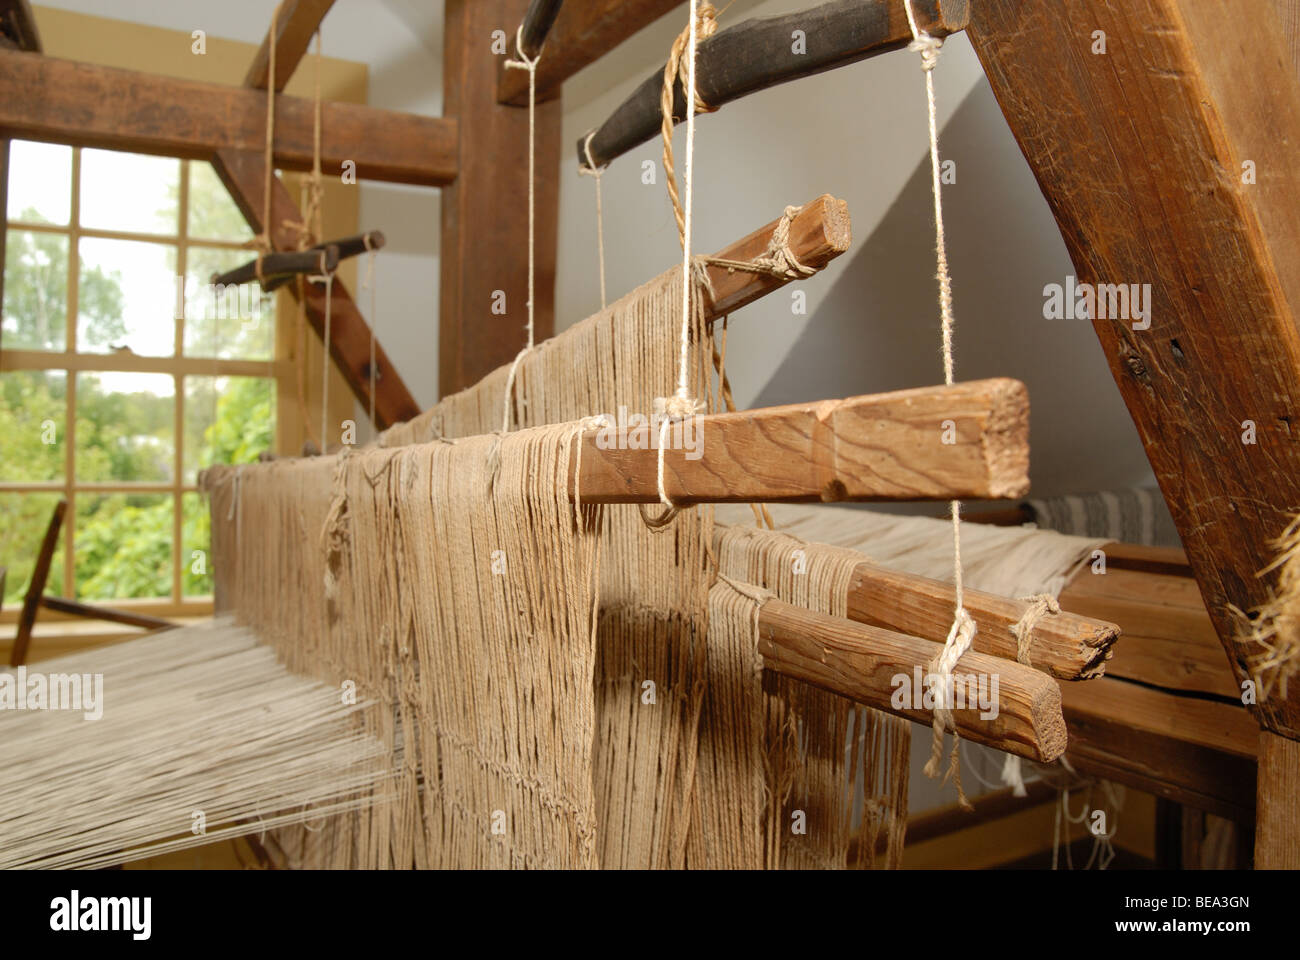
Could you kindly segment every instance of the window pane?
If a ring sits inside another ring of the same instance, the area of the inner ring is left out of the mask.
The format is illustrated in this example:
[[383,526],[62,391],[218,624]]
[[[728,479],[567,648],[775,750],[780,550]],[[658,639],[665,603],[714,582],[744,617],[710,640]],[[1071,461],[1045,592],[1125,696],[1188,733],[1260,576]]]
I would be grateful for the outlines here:
[[142,242],[83,238],[79,241],[80,273],[78,300],[78,349],[82,352],[113,352],[125,348],[142,356],[170,356],[174,354],[176,301],[176,247]]
[[212,465],[255,462],[260,454],[270,449],[274,439],[275,407],[275,382],[269,378],[225,377],[220,378],[187,376],[185,380],[186,400],[185,405],[184,480],[186,484],[196,483],[197,471]]
[[180,163],[178,159],[83,148],[81,162],[80,224],[84,227],[123,232],[141,232],[176,236],[179,228],[179,183]]
[[[62,480],[64,475],[66,416],[66,373],[52,371],[14,371],[0,374],[0,482],[41,482]],[[0,553],[0,565],[8,563],[9,555]]]
[[209,282],[214,274],[225,272],[246,262],[254,256],[254,251],[190,246],[187,255],[185,354],[191,356],[236,359],[270,360],[274,357],[275,323],[275,296],[265,296],[257,283],[218,289]]
[[[60,494],[0,493],[0,557],[8,567],[3,598],[6,608],[21,602],[27,590],[41,544]],[[64,596],[63,536],[61,532],[46,584],[46,593]]]
[[68,256],[68,240],[65,236],[9,229],[6,239],[3,302],[3,320],[0,324],[0,344],[6,349],[42,350],[62,351],[66,349]]
[[173,499],[170,495],[131,495],[125,494],[91,495],[82,493],[76,497],[75,566],[77,597],[89,600],[111,600],[127,598],[157,598],[170,596],[172,580],[171,568]]
[[190,166],[188,233],[191,238],[244,242],[253,238],[253,232],[209,162],[191,161]]
[[197,493],[182,494],[182,533],[183,537],[182,570],[182,594],[186,597],[198,597],[209,596],[213,593],[212,560],[210,550],[210,514],[207,497]]
[[168,482],[173,477],[174,445],[174,377],[164,374],[118,373],[78,373],[76,397],[77,437],[75,456],[76,480],[80,482]]
[[72,148],[67,146],[15,140],[10,143],[10,163],[8,175],[7,217],[11,220],[67,225],[70,220]]

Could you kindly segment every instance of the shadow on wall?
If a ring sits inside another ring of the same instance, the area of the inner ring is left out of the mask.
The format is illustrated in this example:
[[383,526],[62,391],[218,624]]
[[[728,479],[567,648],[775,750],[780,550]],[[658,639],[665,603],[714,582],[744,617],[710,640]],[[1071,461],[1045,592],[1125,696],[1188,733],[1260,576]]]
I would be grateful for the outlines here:
[[[1064,282],[1073,269],[1051,212],[1006,124],[986,80],[979,81],[941,132],[941,159],[956,161],[956,182],[943,185],[944,215],[954,292],[956,368],[960,381],[1008,375],[1026,383],[1031,399],[1031,478],[1035,497],[1155,484],[1145,454],[1088,320],[1044,320],[1044,285]],[[807,327],[755,400],[756,407],[942,383],[930,165],[928,151],[873,234],[855,245],[851,264],[812,310]],[[909,505],[908,512],[936,513],[935,504]]]

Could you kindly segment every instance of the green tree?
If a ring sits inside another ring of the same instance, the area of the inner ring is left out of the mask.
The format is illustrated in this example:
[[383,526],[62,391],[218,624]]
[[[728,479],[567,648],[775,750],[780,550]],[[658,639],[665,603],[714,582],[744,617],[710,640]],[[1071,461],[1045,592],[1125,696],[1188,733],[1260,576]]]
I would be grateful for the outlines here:
[[[67,239],[61,235],[10,230],[7,235],[5,255],[4,313],[3,345],[10,349],[63,350],[66,343],[68,272]],[[78,298],[86,337],[94,344],[108,344],[125,338],[124,306],[118,274],[107,275],[96,266],[80,274]],[[21,219],[35,220],[40,218],[34,208],[27,208]]]

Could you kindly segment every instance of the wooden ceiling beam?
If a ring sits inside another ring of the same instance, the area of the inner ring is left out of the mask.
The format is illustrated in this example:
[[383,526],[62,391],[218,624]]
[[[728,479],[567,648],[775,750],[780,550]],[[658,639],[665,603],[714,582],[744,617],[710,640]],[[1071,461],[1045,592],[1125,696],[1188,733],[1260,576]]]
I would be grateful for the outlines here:
[[271,45],[275,44],[276,64],[275,91],[282,92],[308,50],[312,38],[336,0],[283,0],[266,37],[254,57],[244,81],[244,86],[254,89],[267,90],[269,79]]
[[0,35],[12,42],[16,49],[38,53],[42,52],[42,45],[32,9],[28,0],[0,0]]
[[[263,150],[265,141],[266,94],[255,90],[190,81],[0,49],[0,135],[52,142],[206,160],[219,150]],[[354,161],[358,178],[433,186],[450,184],[457,176],[457,121],[328,101],[322,104],[322,165],[327,175],[339,175],[345,160]],[[280,95],[276,102],[274,157],[279,168],[302,171],[312,169],[314,108],[311,100]]]
[[[590,0],[590,2],[571,2],[562,7],[549,33],[536,73],[536,94],[539,102],[552,99],[559,95],[564,81],[611,50],[637,32],[681,4],[683,0]],[[496,97],[499,104],[527,105],[528,80],[526,71],[506,69],[503,62],[498,68]],[[513,33],[508,39],[510,55],[515,56]]]

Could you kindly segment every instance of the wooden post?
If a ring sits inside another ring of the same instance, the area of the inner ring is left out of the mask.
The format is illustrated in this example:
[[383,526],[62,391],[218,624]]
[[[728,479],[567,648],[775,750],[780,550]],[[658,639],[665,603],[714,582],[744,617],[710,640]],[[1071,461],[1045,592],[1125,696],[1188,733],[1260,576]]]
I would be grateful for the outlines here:
[[1256,824],[1255,867],[1259,869],[1300,869],[1300,830],[1296,827],[1300,818],[1300,742],[1261,729],[1259,747],[1259,770]]
[[[444,118],[459,121],[458,157],[465,161],[455,182],[443,190],[440,257],[439,390],[443,397],[471,385],[497,367],[512,360],[526,343],[528,235],[528,111],[496,103],[497,72],[500,60],[514,55],[514,32],[525,11],[526,0],[448,0],[444,28]],[[547,338],[554,330],[554,296],[561,111],[558,99],[539,104],[536,113],[536,227],[535,340]],[[493,32],[499,30],[506,35],[506,54],[492,53]],[[505,315],[491,312],[499,290],[505,299]]]
[[[1300,142],[1300,91],[1292,58],[1270,3],[1246,11],[1224,0],[1059,0],[1053,3],[983,0],[972,6],[968,32],[1004,113],[1055,214],[1081,283],[1136,286],[1149,295],[1144,318],[1116,309],[1116,285],[1092,323],[1142,439],[1239,686],[1249,679],[1251,646],[1237,642],[1232,606],[1248,612],[1264,602],[1275,578],[1256,576],[1273,560],[1272,544],[1300,504],[1300,315],[1300,180],[1295,171],[1295,145]],[[1277,792],[1291,775],[1279,765],[1297,748],[1270,742],[1259,771],[1259,810],[1269,810],[1270,826],[1257,836],[1257,863],[1284,861],[1300,841],[1293,796]],[[1264,729],[1293,740],[1300,736],[1300,683],[1289,694],[1250,706]]]

